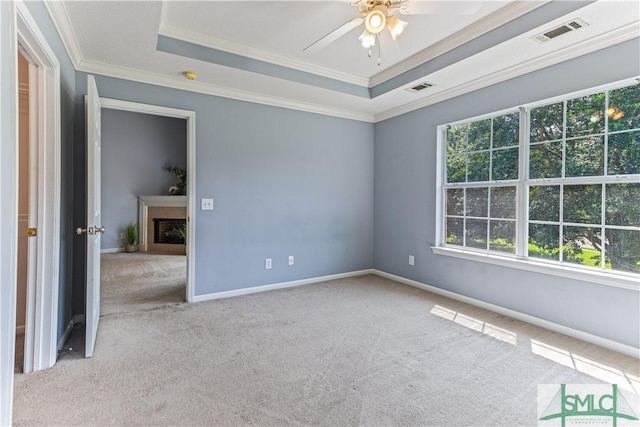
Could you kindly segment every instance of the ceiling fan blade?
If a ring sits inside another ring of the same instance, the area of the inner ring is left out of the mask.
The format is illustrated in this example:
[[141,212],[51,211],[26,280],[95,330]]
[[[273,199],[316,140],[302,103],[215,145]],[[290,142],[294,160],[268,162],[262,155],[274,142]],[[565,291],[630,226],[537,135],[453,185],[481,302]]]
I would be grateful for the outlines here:
[[303,51],[308,52],[312,52],[317,51],[327,46],[350,31],[358,26],[363,22],[364,18],[362,17],[356,17],[334,30],[330,32],[310,45],[303,49]]
[[401,0],[400,4],[398,7],[400,13],[410,15],[420,14],[439,15],[470,15],[476,13],[482,5],[482,0],[438,0],[434,1],[414,0]]

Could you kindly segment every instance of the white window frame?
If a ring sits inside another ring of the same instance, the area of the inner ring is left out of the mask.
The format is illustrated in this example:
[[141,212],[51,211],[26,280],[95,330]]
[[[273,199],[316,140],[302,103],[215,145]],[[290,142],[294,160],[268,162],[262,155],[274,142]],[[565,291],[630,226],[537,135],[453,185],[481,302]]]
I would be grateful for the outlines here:
[[[530,271],[633,290],[640,291],[640,274],[598,269],[586,266],[568,264],[557,261],[528,257],[527,239],[529,222],[528,217],[528,197],[529,187],[541,184],[547,185],[633,183],[640,182],[638,175],[619,175],[613,176],[537,179],[529,179],[529,126],[530,112],[532,108],[565,101],[600,92],[619,88],[640,82],[640,78],[632,78],[544,100],[467,119],[437,126],[436,185],[436,245],[431,248],[433,253]],[[513,113],[520,109],[519,180],[460,183],[452,186],[463,188],[471,186],[495,186],[496,183],[516,185],[516,253],[512,254],[495,251],[470,248],[447,244],[445,239],[446,213],[446,168],[444,162],[446,158],[446,131],[449,127]]]

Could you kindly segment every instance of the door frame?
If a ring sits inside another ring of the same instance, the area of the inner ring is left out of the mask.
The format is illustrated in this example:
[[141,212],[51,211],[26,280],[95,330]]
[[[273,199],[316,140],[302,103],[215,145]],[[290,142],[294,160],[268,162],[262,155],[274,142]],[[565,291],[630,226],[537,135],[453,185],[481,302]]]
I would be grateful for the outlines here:
[[0,162],[1,168],[0,195],[3,205],[0,216],[0,282],[9,285],[0,287],[0,386],[0,425],[10,425],[12,418],[16,312],[17,249],[18,141],[18,94],[17,57],[19,44],[36,66],[34,83],[39,97],[37,146],[38,150],[37,185],[38,215],[37,273],[32,307],[28,307],[33,315],[31,325],[26,327],[25,334],[33,334],[33,370],[46,369],[56,362],[57,347],[60,228],[60,125],[60,65],[50,46],[23,2],[0,2],[0,50],[3,54],[0,69],[0,89],[2,113],[0,117]]
[[[34,284],[33,288],[27,290],[27,311],[25,329],[25,372],[41,370],[53,366],[57,358],[59,268],[60,244],[61,141],[60,92],[60,65],[55,55],[23,2],[16,2],[16,20],[17,42],[28,57],[30,64],[30,92],[34,91],[35,97],[30,94],[30,99],[36,101],[37,108],[30,108],[30,121],[37,126],[30,126],[31,132],[35,131],[36,135],[29,136],[36,141],[32,146],[36,149],[37,165],[30,166],[31,189],[37,193],[32,196],[37,207],[37,224],[32,224],[37,227],[35,280],[29,280]],[[36,117],[31,117],[31,113],[35,113]]]
[[197,236],[195,231],[196,193],[196,115],[195,111],[187,110],[107,98],[100,97],[100,100],[102,109],[110,109],[141,113],[174,118],[186,119],[187,123],[187,210],[187,254],[187,276],[186,280],[187,284],[185,297],[187,302],[195,302],[195,241]]
[[17,55],[17,44],[15,2],[0,2],[0,53],[2,57],[0,64],[0,133],[0,200],[5,200],[0,212],[0,283],[6,284],[0,288],[0,425],[12,425],[13,386],[15,350],[17,258],[17,164],[18,148],[17,143],[6,143],[17,140],[18,132],[17,127],[18,119],[17,112],[18,98]]

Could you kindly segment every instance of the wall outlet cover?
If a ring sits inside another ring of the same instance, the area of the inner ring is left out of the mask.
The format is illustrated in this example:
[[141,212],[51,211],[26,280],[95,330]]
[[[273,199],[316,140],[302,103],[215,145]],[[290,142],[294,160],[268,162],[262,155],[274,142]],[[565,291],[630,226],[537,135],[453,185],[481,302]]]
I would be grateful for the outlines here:
[[202,199],[201,200],[201,210],[213,210],[214,208],[213,199],[209,198],[204,198]]

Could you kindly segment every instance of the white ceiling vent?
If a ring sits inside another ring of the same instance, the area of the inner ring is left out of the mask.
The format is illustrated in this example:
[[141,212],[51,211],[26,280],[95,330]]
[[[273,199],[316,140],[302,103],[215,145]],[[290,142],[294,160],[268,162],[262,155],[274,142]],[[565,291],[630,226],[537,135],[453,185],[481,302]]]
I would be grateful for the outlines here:
[[415,93],[433,86],[434,85],[426,82],[424,82],[410,88],[406,88],[405,90],[410,92],[414,92]]
[[531,37],[535,41],[542,43],[549,41],[564,34],[580,29],[589,25],[584,21],[580,19],[576,18],[571,21],[561,25],[557,27]]

